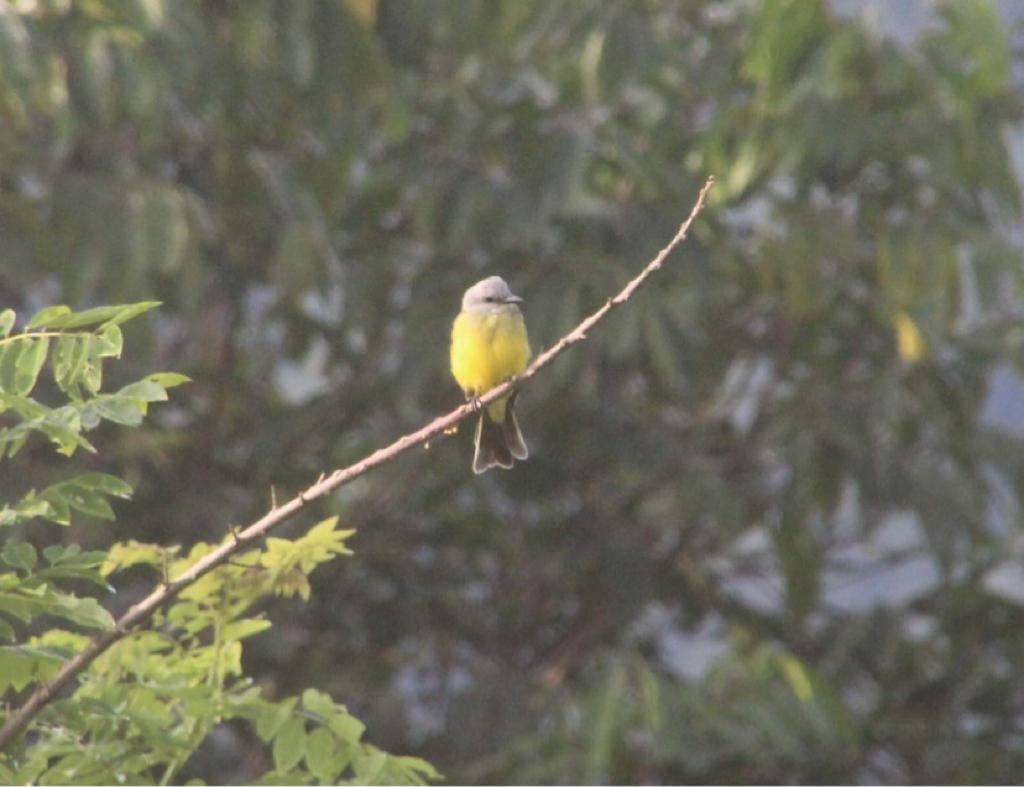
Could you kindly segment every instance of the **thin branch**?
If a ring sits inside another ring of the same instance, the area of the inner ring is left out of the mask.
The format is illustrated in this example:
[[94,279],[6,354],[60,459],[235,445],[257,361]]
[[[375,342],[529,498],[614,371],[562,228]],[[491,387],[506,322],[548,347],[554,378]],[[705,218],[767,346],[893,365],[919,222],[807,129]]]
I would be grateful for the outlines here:
[[38,713],[77,675],[97,657],[191,584],[250,544],[259,540],[275,527],[289,519],[309,502],[325,496],[382,464],[446,431],[487,404],[501,397],[548,365],[569,346],[585,339],[588,332],[614,308],[623,304],[660,268],[671,251],[685,238],[692,223],[703,208],[714,179],[707,178],[689,215],[666,246],[620,292],[534,360],[522,374],[495,387],[480,397],[477,403],[467,403],[355,463],[321,478],[287,502],[277,505],[275,500],[270,511],[194,563],[177,577],[160,585],[145,598],[128,609],[116,622],[114,628],[96,635],[84,649],[67,661],[50,681],[36,688],[23,704],[10,714],[0,733],[0,751],[12,742]]

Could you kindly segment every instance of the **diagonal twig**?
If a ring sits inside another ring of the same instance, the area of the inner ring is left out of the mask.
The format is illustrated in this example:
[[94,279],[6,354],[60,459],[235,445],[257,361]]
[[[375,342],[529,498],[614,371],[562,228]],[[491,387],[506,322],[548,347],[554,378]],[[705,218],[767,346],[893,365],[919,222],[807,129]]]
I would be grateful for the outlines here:
[[174,579],[161,584],[142,600],[131,607],[117,620],[114,627],[95,636],[84,649],[67,661],[50,681],[38,686],[19,708],[11,712],[0,732],[0,751],[12,742],[30,722],[66,685],[98,656],[129,633],[133,627],[146,620],[158,609],[173,599],[185,588],[250,544],[264,537],[268,532],[294,515],[310,501],[323,497],[382,464],[446,431],[487,404],[504,396],[548,365],[569,346],[585,339],[588,332],[614,308],[628,301],[634,293],[655,271],[659,270],[670,253],[686,237],[691,225],[703,208],[714,179],[709,177],[702,187],[690,212],[668,244],[618,293],[547,350],[537,356],[522,374],[493,388],[473,403],[468,403],[381,448],[357,462],[319,479],[287,502],[273,506],[264,516],[241,530],[237,531],[219,547],[199,559]]

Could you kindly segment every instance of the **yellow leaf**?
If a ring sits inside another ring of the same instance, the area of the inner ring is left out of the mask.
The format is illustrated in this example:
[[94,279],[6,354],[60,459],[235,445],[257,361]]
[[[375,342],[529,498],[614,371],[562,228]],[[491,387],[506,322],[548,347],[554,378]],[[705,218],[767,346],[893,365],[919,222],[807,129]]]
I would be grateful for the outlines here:
[[160,567],[169,562],[171,557],[181,548],[177,545],[165,547],[158,544],[144,543],[133,540],[117,543],[112,547],[100,569],[104,576],[138,564],[145,564]]
[[924,339],[916,325],[906,312],[899,312],[893,320],[896,337],[898,354],[903,362],[913,363],[919,360],[924,356],[926,348]]
[[376,22],[377,12],[377,0],[344,0],[344,3],[350,15],[366,27],[371,29]]
[[801,661],[791,656],[783,656],[780,661],[783,674],[797,698],[802,702],[810,702],[814,697],[813,686]]

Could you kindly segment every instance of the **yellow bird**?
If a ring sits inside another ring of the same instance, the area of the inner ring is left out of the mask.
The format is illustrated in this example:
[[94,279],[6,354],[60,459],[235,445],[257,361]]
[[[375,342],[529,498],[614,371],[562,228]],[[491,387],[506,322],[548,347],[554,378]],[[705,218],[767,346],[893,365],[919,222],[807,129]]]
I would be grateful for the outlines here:
[[[475,398],[525,369],[530,357],[529,341],[523,317],[518,307],[522,299],[512,294],[506,282],[500,276],[491,276],[467,289],[462,301],[462,310],[453,323],[450,353],[451,372],[467,398]],[[473,470],[477,475],[494,466],[509,468],[513,467],[513,459],[524,460],[528,457],[528,450],[514,414],[515,392],[490,404],[481,413],[475,432]]]

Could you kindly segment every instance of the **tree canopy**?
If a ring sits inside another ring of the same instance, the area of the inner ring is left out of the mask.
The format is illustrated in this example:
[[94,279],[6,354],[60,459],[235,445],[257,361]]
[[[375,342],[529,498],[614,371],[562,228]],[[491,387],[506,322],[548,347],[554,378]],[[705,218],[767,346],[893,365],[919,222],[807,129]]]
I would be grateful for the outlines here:
[[[68,527],[20,516],[0,533],[39,548],[105,550],[114,541],[202,550],[324,472],[350,463],[462,401],[447,369],[448,333],[466,287],[498,273],[520,294],[535,353],[552,343],[622,286],[673,234],[709,174],[717,183],[690,237],[647,288],[523,389],[517,410],[532,456],[509,472],[471,473],[470,427],[378,469],[287,527],[282,537],[301,544],[315,521],[336,523],[352,556],[303,571],[308,592],[225,594],[224,605],[259,618],[231,675],[247,675],[267,706],[297,697],[364,725],[367,763],[381,751],[426,758],[452,782],[1015,782],[1024,770],[1024,584],[1020,532],[1024,483],[1021,360],[1021,61],[1011,22],[988,0],[938,2],[908,37],[819,0],[699,2],[695,0],[8,0],[0,3],[0,305],[25,316],[48,306],[163,302],[130,322],[122,359],[93,387],[71,374],[68,396],[115,392],[168,368],[191,378],[134,430],[95,421],[96,456],[56,457],[45,439],[29,440],[0,472],[0,501],[10,502],[83,471],[125,478],[135,494],[104,509],[78,509]],[[259,778],[266,736],[234,720],[213,727],[174,775],[213,782]],[[104,576],[86,616],[121,612],[159,580],[160,559],[147,552],[149,569]],[[25,575],[27,552],[4,552],[5,567]],[[97,320],[97,354],[116,338]]]

